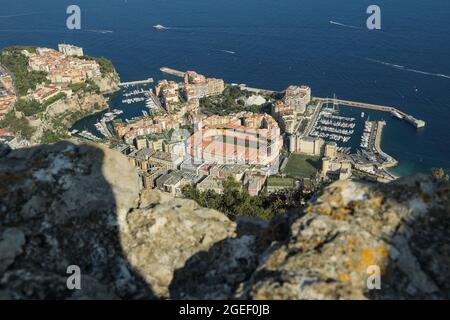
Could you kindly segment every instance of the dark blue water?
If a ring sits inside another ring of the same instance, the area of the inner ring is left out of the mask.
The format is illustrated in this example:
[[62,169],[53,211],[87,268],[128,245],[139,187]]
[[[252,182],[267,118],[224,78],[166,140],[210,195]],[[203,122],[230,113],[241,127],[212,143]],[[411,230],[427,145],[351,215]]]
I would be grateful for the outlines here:
[[[450,168],[450,145],[448,141],[450,130],[450,25],[450,0],[376,0],[382,11],[382,31],[370,31],[365,27],[366,9],[374,1],[339,0],[229,0],[225,1],[197,0],[88,0],[78,1],[70,0],[10,1],[0,0],[0,46],[24,44],[54,47],[63,41],[84,47],[86,54],[106,57],[112,60],[124,81],[152,77],[156,80],[164,76],[158,71],[161,66],[169,66],[180,70],[193,69],[210,76],[223,77],[227,82],[246,83],[253,86],[279,90],[296,83],[311,85],[316,96],[332,96],[334,92],[341,98],[394,106],[427,122],[427,127],[418,131],[408,124],[383,114],[373,115],[373,119],[384,118],[388,123],[383,138],[382,148],[401,162],[395,173],[402,175],[438,167]],[[66,9],[69,4],[78,4],[82,10],[82,30],[70,31],[65,28]],[[158,23],[171,28],[164,31],[157,31],[151,26]],[[330,19],[351,27],[329,24]],[[113,32],[102,33],[97,30],[108,30]],[[232,54],[220,50],[236,52]]]

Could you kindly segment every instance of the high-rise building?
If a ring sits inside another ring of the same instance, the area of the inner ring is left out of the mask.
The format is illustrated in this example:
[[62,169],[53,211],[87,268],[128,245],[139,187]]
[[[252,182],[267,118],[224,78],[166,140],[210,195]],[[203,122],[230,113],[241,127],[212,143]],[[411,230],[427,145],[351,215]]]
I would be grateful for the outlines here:
[[296,112],[300,113],[304,113],[306,111],[306,107],[311,100],[311,88],[307,86],[301,85],[303,86],[297,86],[291,85],[286,89],[285,94],[283,101],[285,105],[291,108]]

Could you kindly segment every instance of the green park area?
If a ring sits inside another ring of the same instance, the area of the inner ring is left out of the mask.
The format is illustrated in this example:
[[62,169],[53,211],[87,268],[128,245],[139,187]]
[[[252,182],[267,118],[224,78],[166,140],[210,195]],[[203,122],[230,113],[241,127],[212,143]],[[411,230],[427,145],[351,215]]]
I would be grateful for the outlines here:
[[273,177],[269,177],[267,181],[267,185],[270,187],[282,187],[291,188],[294,186],[294,182],[292,178]]
[[286,166],[283,171],[288,176],[294,178],[306,178],[310,177],[315,174],[316,171],[320,169],[321,162],[319,157],[300,154],[291,154],[289,158]]

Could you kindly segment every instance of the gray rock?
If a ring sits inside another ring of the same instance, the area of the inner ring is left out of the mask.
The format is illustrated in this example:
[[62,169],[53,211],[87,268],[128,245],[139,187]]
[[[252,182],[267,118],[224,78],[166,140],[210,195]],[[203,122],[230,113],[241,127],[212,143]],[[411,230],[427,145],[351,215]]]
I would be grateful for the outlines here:
[[[0,299],[150,299],[154,298],[205,299],[392,299],[404,298],[435,299],[450,298],[450,185],[426,176],[405,178],[390,184],[375,184],[351,181],[338,182],[325,189],[322,195],[303,211],[277,216],[270,223],[249,217],[239,217],[235,223],[219,212],[199,207],[195,202],[152,190],[139,191],[137,171],[123,155],[97,145],[83,144],[64,143],[12,151],[0,159]],[[82,289],[77,291],[67,289],[67,268],[72,264],[81,268]],[[367,285],[368,267],[377,265],[381,272],[381,290],[370,290]]]
[[[374,298],[378,299],[419,298],[427,299],[448,298],[450,294],[448,282],[445,277],[449,278],[450,236],[449,230],[450,202],[449,183],[437,182],[425,176],[400,179],[395,184],[364,184],[352,181],[338,182],[327,188],[315,204],[311,204],[306,210],[306,215],[296,220],[291,226],[291,235],[286,241],[273,244],[262,257],[260,265],[249,281],[243,285],[244,290],[237,293],[237,297],[251,299],[359,299]],[[381,290],[368,289],[367,282],[369,276],[368,267],[377,265],[381,271]]]
[[136,209],[129,213],[127,219],[127,227],[122,229],[121,235],[121,242],[127,259],[151,286],[153,291],[160,297],[169,297],[169,286],[173,278],[173,274],[176,269],[183,267],[190,257],[200,252],[208,250],[216,243],[230,237],[234,237],[236,226],[222,214],[216,211],[200,208],[194,201],[170,198],[157,191],[152,191],[154,200],[161,203],[150,203],[148,193],[145,193],[147,198],[141,201],[145,209]]
[[0,273],[3,273],[15,260],[15,258],[23,252],[22,248],[25,243],[25,237],[23,233],[20,229],[14,228],[8,228],[3,231],[2,237],[0,241]]

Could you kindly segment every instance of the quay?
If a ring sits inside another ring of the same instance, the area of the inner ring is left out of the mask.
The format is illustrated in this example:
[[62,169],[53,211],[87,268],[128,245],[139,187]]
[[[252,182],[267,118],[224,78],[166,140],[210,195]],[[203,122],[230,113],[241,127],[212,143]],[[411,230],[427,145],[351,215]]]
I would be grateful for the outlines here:
[[319,101],[323,104],[336,104],[365,109],[377,110],[378,111],[388,112],[397,117],[398,118],[403,119],[415,126],[417,128],[421,128],[425,126],[425,121],[414,118],[412,115],[409,115],[393,107],[364,103],[346,100],[337,99],[329,98],[313,98]]
[[183,78],[184,78],[185,74],[186,73],[178,70],[177,70],[166,67],[162,67],[161,69],[160,67],[160,71],[167,74],[178,77]]
[[119,86],[122,87],[126,87],[140,85],[152,83],[154,82],[153,78],[149,78],[145,80],[134,81],[128,82],[123,82],[119,83]]
[[380,154],[385,160],[386,161],[382,164],[382,168],[387,168],[394,167],[398,165],[398,161],[381,150],[381,140],[382,134],[384,127],[387,123],[383,121],[378,121],[376,122],[375,131],[375,139],[373,147],[376,153]]
[[[256,88],[248,87],[244,84],[236,84],[232,83],[231,85],[240,87],[243,90],[245,90],[253,93],[267,95],[271,95],[277,93],[283,93],[281,92],[265,89]],[[174,76],[182,78],[184,78],[185,74],[185,72],[170,68],[166,67],[161,67],[160,70],[161,72]]]
[[[161,112],[165,113],[166,111],[163,107],[160,101],[156,95],[154,94],[152,90],[148,90],[150,91],[146,92],[146,96],[148,97],[147,102],[147,106],[150,110],[152,105],[153,106],[156,107],[157,111],[157,112]],[[154,112],[156,111],[151,111]]]

